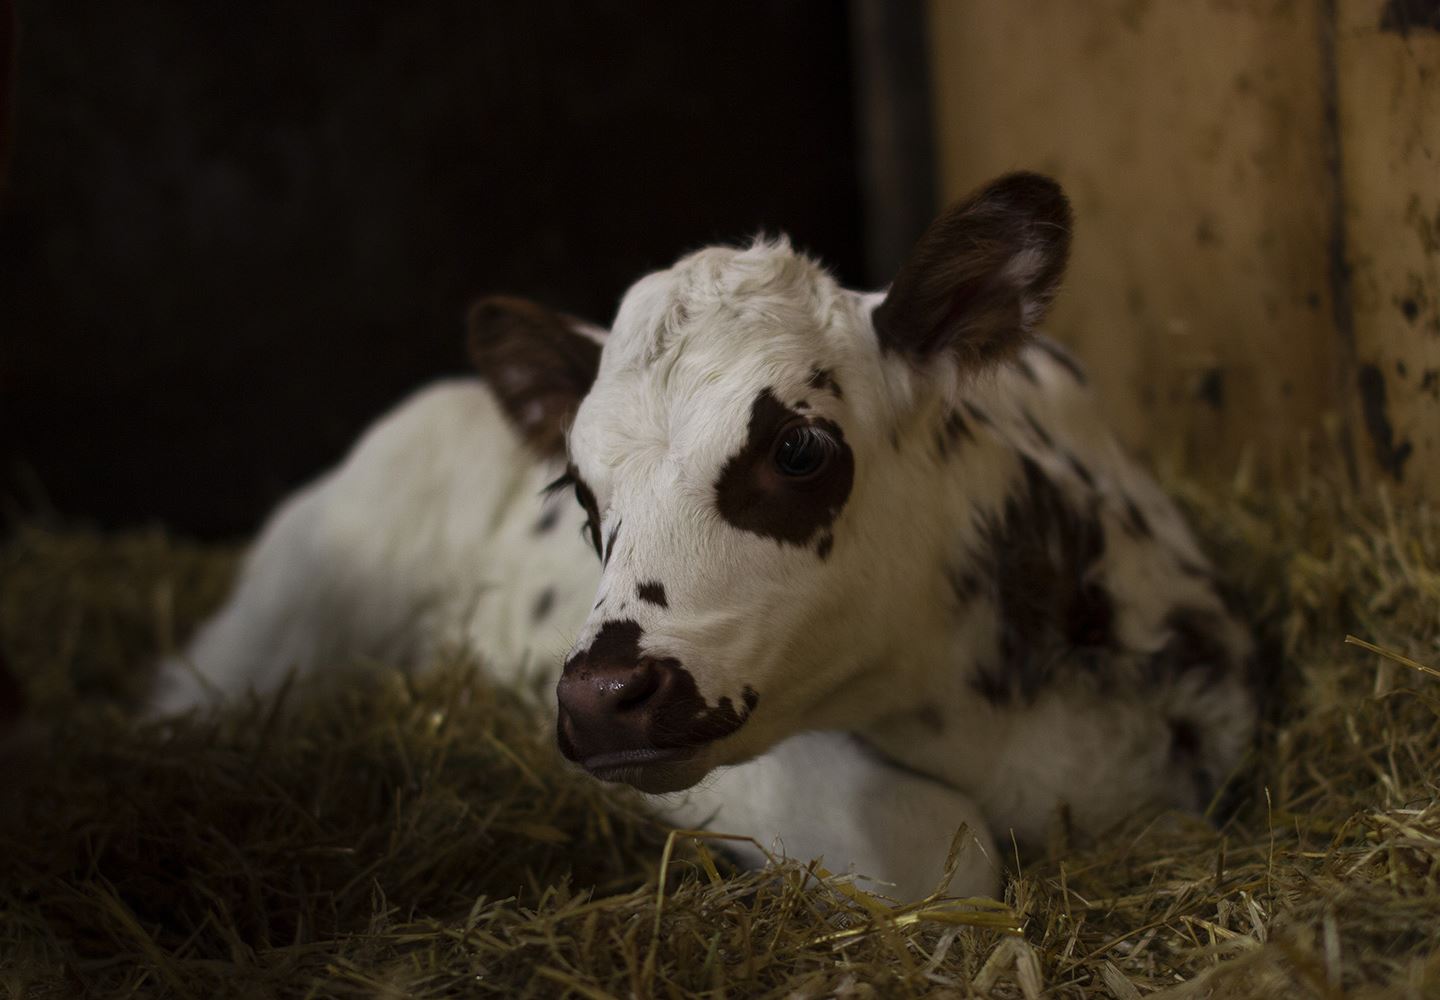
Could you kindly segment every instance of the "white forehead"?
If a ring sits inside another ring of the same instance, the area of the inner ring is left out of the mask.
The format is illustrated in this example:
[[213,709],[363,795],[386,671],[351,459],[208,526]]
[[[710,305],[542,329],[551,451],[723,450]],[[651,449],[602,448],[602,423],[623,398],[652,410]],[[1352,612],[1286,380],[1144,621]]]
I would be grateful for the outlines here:
[[784,237],[774,240],[757,240],[747,247],[709,247],[689,255],[669,269],[649,275],[633,285],[622,302],[602,362],[602,373],[634,367],[648,368],[670,355],[694,352],[742,354],[746,347],[756,347],[774,339],[814,341],[819,348],[841,318],[837,313],[849,298],[822,266],[794,250]]
[[615,451],[646,443],[672,446],[718,422],[731,423],[741,432],[755,396],[766,387],[780,392],[800,387],[816,368],[832,369],[855,352],[862,297],[845,290],[817,263],[794,250],[784,237],[774,240],[757,240],[746,248],[710,247],[689,255],[670,268],[644,277],[627,292],[603,350],[598,376],[578,415],[570,443],[579,460],[614,465]]

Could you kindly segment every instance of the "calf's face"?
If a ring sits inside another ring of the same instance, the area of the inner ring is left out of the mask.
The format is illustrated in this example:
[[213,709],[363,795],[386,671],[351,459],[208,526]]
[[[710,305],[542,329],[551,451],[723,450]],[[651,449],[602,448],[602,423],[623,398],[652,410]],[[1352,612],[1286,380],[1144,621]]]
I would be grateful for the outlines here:
[[482,369],[499,386],[496,357],[508,358],[514,399],[499,391],[516,422],[571,420],[563,479],[588,514],[587,536],[604,568],[594,610],[567,659],[557,688],[559,748],[591,773],[656,792],[689,787],[715,766],[738,762],[801,730],[861,724],[866,707],[856,678],[874,673],[882,634],[905,614],[890,603],[910,599],[884,583],[925,496],[907,475],[901,435],[960,382],[1017,350],[1056,290],[1068,248],[1069,208],[1054,182],[1019,173],[1003,178],[945,213],[924,235],[885,296],[851,293],[783,241],[701,251],[637,283],[626,295],[588,385],[582,367],[511,349],[515,331],[489,319],[472,325],[472,345]]

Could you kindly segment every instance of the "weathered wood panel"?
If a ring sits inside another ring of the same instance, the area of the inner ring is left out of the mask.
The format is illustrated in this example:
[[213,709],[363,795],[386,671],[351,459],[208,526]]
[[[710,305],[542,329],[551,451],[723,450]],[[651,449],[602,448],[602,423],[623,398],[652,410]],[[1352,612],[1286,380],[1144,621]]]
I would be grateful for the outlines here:
[[1440,499],[1440,30],[1440,4],[1370,0],[1340,0],[1335,39],[1344,223],[1355,338],[1358,449],[1372,473],[1403,481],[1410,490]]
[[1328,23],[1320,3],[1221,0],[1204,2],[933,0],[931,30],[942,194],[952,199],[999,171],[1026,166],[1055,173],[1076,203],[1077,244],[1067,285],[1050,326],[1087,358],[1113,418],[1131,444],[1154,455],[1178,446],[1201,464],[1228,471],[1248,448],[1262,461],[1279,459],[1305,429],[1349,405],[1348,354],[1336,325],[1346,306],[1331,295],[1336,175],[1327,152],[1327,67],[1320,43]]

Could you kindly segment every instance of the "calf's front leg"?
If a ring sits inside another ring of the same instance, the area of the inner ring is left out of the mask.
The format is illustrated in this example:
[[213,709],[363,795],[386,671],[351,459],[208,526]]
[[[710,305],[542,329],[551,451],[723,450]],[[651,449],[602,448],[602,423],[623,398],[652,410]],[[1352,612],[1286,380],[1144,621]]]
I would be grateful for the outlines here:
[[[948,896],[994,896],[1000,885],[999,858],[983,815],[969,797],[951,787],[888,762],[849,733],[813,732],[794,736],[752,761],[721,769],[690,791],[648,798],[673,826],[752,837],[764,848],[804,862],[819,858],[831,872],[854,872],[859,886],[906,902],[921,899],[935,891],[941,882],[948,850],[958,829],[965,827],[964,841]],[[762,850],[742,842],[735,850],[744,864],[758,868],[766,862]]]

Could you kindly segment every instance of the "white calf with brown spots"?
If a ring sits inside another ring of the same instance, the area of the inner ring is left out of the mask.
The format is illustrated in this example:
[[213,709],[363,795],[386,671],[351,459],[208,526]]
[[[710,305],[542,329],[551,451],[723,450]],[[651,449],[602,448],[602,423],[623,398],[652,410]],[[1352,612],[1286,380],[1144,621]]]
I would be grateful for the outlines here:
[[1033,331],[1058,287],[1070,240],[1069,206],[1053,181],[1016,173],[947,211],[925,234],[887,293],[852,293],[782,240],[698,251],[631,288],[608,334],[519,300],[486,300],[471,315],[470,346],[480,377],[428,387],[376,424],[338,469],[280,507],[256,543],[231,601],[163,675],[158,711],[278,684],[286,674],[362,657],[422,663],[435,648],[458,642],[476,650],[502,684],[538,675],[556,689],[558,750],[597,777],[636,785],[674,822],[741,834],[889,882],[907,899],[933,889],[954,830],[965,823],[972,836],[954,892],[993,892],[999,863],[991,836],[1037,842],[1063,808],[1074,826],[1098,832],[1141,807],[1204,808],[1248,744],[1256,715],[1250,638],[1223,605],[1207,565],[1173,504],[1113,441],[1073,358]]

